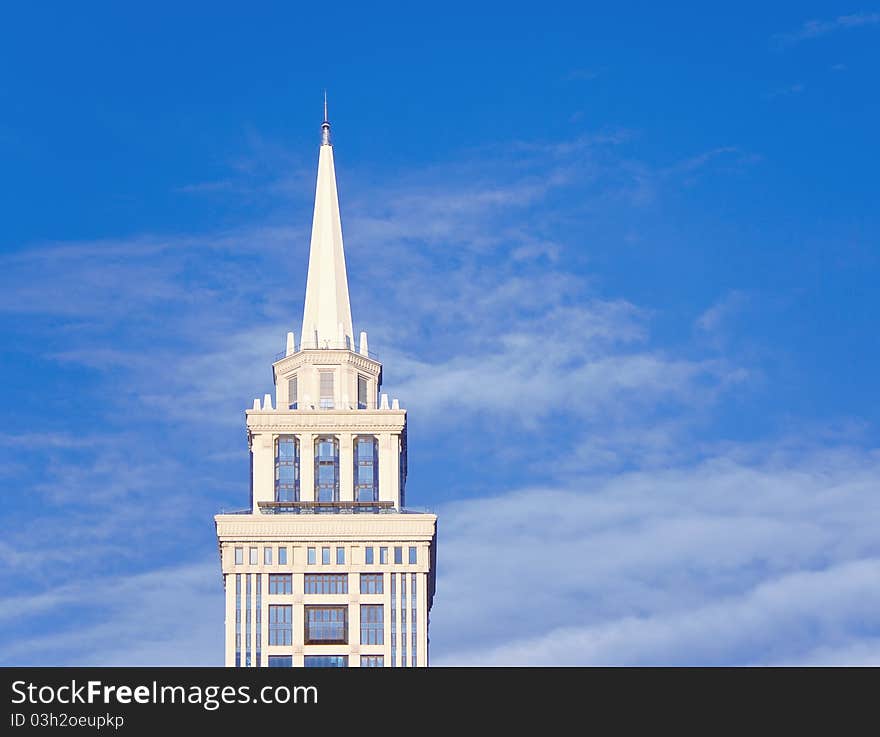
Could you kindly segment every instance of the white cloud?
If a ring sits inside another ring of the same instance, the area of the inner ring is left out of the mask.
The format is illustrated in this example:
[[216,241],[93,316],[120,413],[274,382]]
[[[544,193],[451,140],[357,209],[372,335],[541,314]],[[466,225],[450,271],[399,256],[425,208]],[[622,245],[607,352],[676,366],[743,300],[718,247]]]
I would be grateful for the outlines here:
[[491,498],[460,502],[441,509],[438,591],[432,618],[435,662],[442,664],[697,664],[801,662],[813,655],[825,662],[852,652],[870,653],[880,630],[870,623],[880,600],[875,582],[880,574],[880,551],[875,532],[880,521],[880,455],[875,451],[824,452],[804,447],[797,451],[743,447],[738,461],[733,453],[690,465],[598,477],[586,475],[568,489],[532,488]]
[[838,16],[830,20],[810,20],[803,23],[801,27],[793,31],[776,35],[774,40],[781,45],[790,46],[805,41],[815,39],[839,31],[880,24],[880,12],[863,12],[859,13]]
[[[0,599],[0,618],[8,632],[17,634],[0,645],[0,662],[9,665],[146,666],[223,665],[224,604],[219,562],[215,561],[184,565],[135,574],[84,580],[33,596]],[[38,621],[39,615],[50,613],[53,626],[31,634],[25,629],[19,632],[10,620],[17,620],[16,624]]]

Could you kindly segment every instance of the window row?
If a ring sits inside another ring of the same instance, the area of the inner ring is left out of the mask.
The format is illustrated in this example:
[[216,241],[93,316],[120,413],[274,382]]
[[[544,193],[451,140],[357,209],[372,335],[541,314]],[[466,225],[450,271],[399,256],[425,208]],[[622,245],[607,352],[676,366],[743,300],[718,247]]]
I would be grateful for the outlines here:
[[[322,546],[320,549],[321,565],[344,565],[346,561],[346,549],[342,546],[335,547],[335,555],[332,546]],[[272,565],[276,549],[272,546],[263,546],[262,561],[264,565]],[[249,546],[248,551],[248,565],[260,565],[259,546]],[[373,566],[376,562],[375,546],[367,546],[364,550],[364,563]],[[393,546],[393,563],[401,566],[404,562],[404,546]],[[245,555],[245,547],[237,545],[234,549],[234,565],[244,565]],[[277,565],[288,565],[288,547],[277,547]],[[318,547],[307,547],[307,565],[317,565],[318,557]],[[389,548],[383,546],[378,548],[378,563],[382,565],[389,564]],[[414,565],[418,563],[418,551],[417,546],[408,546],[407,564]]]
[[[348,574],[304,574],[304,594],[348,594]],[[288,595],[293,593],[293,574],[269,574],[269,593],[277,595]],[[384,576],[380,573],[360,573],[360,594],[384,594],[383,580]]]
[[[304,667],[348,667],[348,656],[344,655],[306,655],[304,658]],[[378,655],[363,655],[359,658],[361,667],[384,667],[384,656]],[[292,667],[292,655],[280,655],[278,656],[268,656],[268,663],[269,667]]]
[[[404,554],[404,546],[395,546],[393,549],[393,558],[394,564],[398,565],[403,564]],[[418,551],[417,546],[408,546],[408,564],[413,565],[418,564]],[[375,564],[375,551],[373,546],[367,546],[365,549],[365,563],[369,565]],[[383,565],[388,563],[388,547],[379,547],[379,564]]]
[[[318,644],[348,644],[348,606],[319,606],[305,605],[304,610],[304,641],[305,645]],[[384,606],[380,604],[361,604],[360,609],[360,645],[384,645]],[[293,605],[269,605],[269,645],[282,646],[292,645],[293,621]]]
[[[335,409],[335,371],[319,371],[319,406],[323,409]],[[357,409],[366,409],[371,405],[375,409],[375,398],[368,397],[369,378],[359,374],[357,389]],[[288,409],[299,409],[298,376],[288,378]]]
[[[339,439],[333,436],[322,436],[314,440],[314,500],[320,502],[340,502]],[[298,437],[291,435],[283,435],[275,438],[275,502],[300,502],[300,442]],[[358,502],[377,502],[379,498],[378,477],[378,439],[373,436],[356,436],[353,441],[353,460],[354,500]]]

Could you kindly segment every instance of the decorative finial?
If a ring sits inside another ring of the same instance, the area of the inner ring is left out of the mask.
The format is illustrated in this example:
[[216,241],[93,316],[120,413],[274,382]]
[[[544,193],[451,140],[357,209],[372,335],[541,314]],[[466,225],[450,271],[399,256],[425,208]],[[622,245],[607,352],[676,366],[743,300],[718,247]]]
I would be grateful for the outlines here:
[[322,125],[322,140],[321,145],[330,145],[330,126],[328,118],[327,105],[327,94],[325,89],[324,94],[324,119]]

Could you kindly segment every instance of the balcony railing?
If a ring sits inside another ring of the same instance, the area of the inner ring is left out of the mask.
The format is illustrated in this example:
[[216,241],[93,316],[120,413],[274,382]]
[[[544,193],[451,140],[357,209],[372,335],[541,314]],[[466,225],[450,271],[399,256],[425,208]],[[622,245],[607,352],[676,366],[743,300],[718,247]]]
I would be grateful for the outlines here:
[[[274,361],[276,362],[290,355],[306,350],[347,350],[359,355],[363,355],[354,344],[347,341],[342,343],[331,341],[323,341],[317,347],[313,345],[303,345],[295,346],[293,351],[289,353],[286,349],[276,354]],[[378,360],[378,356],[374,351],[368,350],[366,355],[373,360]]]
[[357,502],[353,501],[318,502],[310,501],[288,502],[284,501],[260,501],[257,506],[262,514],[314,514],[329,513],[333,514],[340,513],[344,514],[361,513],[393,513],[397,511],[392,501]]

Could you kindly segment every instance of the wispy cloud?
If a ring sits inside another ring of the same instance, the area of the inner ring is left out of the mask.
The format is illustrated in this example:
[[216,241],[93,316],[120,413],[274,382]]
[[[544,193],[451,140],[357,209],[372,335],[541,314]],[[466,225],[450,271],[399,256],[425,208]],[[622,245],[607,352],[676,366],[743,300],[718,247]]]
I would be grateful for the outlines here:
[[[824,662],[845,662],[845,651],[860,645],[870,653],[879,633],[870,623],[878,601],[871,582],[880,574],[880,554],[873,531],[880,522],[880,504],[874,491],[880,484],[880,458],[875,451],[826,452],[808,445],[788,450],[754,444],[692,464],[584,480],[569,487],[534,487],[487,499],[462,502],[442,509],[444,523],[433,641],[444,644],[435,659],[442,664],[763,664],[804,661],[825,646]],[[487,592],[486,570],[493,571]]]
[[802,83],[797,83],[778,88],[771,91],[766,94],[767,98],[772,99],[782,97],[789,97],[799,95],[806,89],[806,85]]
[[792,46],[802,42],[822,37],[840,31],[880,24],[880,12],[863,12],[853,14],[841,15],[829,20],[810,20],[803,23],[798,29],[775,35],[772,39],[779,45],[785,47]]
[[[699,430],[730,390],[748,391],[752,371],[736,356],[706,351],[699,340],[672,348],[656,340],[653,312],[625,297],[606,296],[571,264],[589,250],[593,218],[611,209],[625,221],[715,162],[738,162],[748,153],[722,144],[662,168],[617,151],[634,137],[616,132],[559,142],[522,143],[373,188],[343,204],[354,311],[385,364],[387,388],[411,410],[414,453],[443,453],[442,467],[454,466],[459,488],[415,503],[460,498],[443,509],[440,579],[432,639],[436,659],[446,662],[549,662],[569,635],[577,644],[564,662],[664,662],[746,662],[770,660],[750,644],[801,622],[818,632],[772,657],[789,660],[871,652],[869,637],[854,624],[859,608],[848,604],[830,619],[815,618],[809,596],[779,614],[759,615],[776,596],[834,578],[841,601],[850,602],[873,568],[877,459],[868,450],[780,459],[778,448],[706,447]],[[37,622],[75,611],[69,627],[53,634],[24,623],[5,629],[0,655],[3,662],[124,664],[218,662],[222,637],[221,586],[216,561],[201,558],[214,544],[210,515],[228,500],[246,500],[248,467],[240,423],[251,398],[271,389],[269,365],[287,330],[298,330],[305,276],[310,202],[302,202],[295,219],[306,226],[256,225],[223,232],[36,245],[0,259],[5,282],[0,308],[23,333],[14,350],[90,376],[88,429],[56,422],[47,436],[35,430],[0,437],[10,479],[22,489],[16,510],[5,509],[1,617],[27,610]],[[754,623],[733,632],[728,649],[708,649],[706,631],[726,607]],[[701,332],[717,332],[737,306],[734,291],[696,318]],[[468,427],[479,452],[463,451],[449,423]],[[524,590],[547,617],[521,607]],[[34,324],[51,339],[27,342]],[[692,315],[680,321],[681,334],[692,333]],[[257,184],[275,179],[258,164]],[[244,165],[236,173],[246,182],[254,169]],[[196,622],[182,634],[179,621]]]

